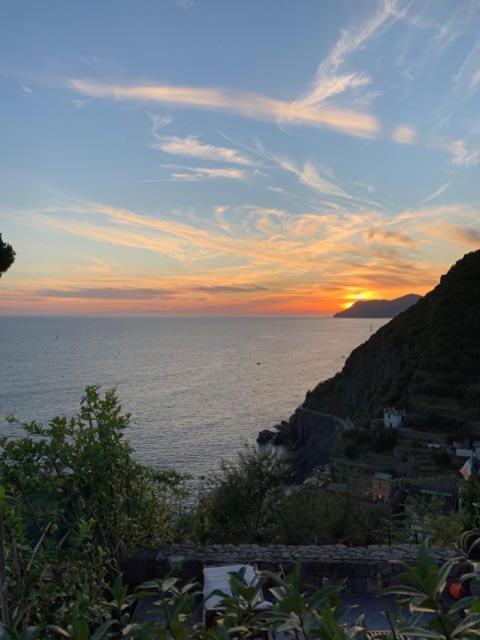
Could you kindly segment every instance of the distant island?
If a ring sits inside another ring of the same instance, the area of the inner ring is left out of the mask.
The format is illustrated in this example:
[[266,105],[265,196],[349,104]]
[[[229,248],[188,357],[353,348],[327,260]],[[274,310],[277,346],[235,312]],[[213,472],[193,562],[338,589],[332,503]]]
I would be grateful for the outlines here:
[[337,312],[333,318],[392,318],[404,311],[420,300],[422,296],[415,294],[408,294],[392,300],[376,299],[378,300],[362,300],[355,302],[350,308]]

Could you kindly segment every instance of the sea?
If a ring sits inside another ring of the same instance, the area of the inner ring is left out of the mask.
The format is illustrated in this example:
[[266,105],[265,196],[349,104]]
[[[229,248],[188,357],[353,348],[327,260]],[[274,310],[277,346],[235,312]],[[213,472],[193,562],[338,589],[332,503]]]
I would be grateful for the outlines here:
[[57,415],[74,415],[86,385],[101,385],[104,389],[115,387],[124,410],[132,414],[131,425],[126,434],[139,461],[160,468],[169,468],[198,477],[217,468],[221,460],[235,456],[244,443],[254,443],[258,432],[288,418],[303,400],[307,391],[342,368],[345,358],[386,321],[377,319],[338,319],[319,317],[116,317],[0,317],[0,432],[14,437],[19,432],[3,418],[13,412],[20,420],[45,422]]

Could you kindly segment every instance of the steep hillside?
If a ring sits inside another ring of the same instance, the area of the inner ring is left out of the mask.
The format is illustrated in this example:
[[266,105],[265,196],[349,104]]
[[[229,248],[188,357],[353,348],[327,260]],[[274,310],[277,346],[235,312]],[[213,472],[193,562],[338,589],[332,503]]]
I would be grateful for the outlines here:
[[381,416],[384,406],[394,406],[407,409],[415,427],[452,433],[465,423],[480,433],[480,250],[466,255],[442,277],[438,286],[415,304],[382,327],[365,343],[353,351],[346,361],[342,371],[307,394],[303,407],[343,417],[349,417],[359,425]]
[[421,299],[421,296],[414,294],[409,294],[392,300],[369,300],[357,301],[349,308],[339,312],[334,315],[335,318],[392,318],[404,311]]

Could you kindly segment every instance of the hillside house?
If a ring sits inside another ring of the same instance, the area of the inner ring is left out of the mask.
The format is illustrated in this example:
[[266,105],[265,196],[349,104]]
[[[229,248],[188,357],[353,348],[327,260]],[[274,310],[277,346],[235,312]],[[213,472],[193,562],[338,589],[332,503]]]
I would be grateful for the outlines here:
[[388,502],[390,497],[391,491],[391,484],[392,478],[391,474],[378,472],[373,475],[372,481],[372,497],[374,501]]
[[405,416],[405,410],[401,409],[391,408],[384,408],[384,426],[387,428],[398,428],[402,426]]

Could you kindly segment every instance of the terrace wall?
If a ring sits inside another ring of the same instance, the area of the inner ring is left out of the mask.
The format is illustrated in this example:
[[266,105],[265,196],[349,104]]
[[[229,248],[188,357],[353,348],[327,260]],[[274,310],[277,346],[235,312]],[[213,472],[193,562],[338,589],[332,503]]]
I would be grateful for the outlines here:
[[[302,588],[321,585],[325,577],[334,582],[345,580],[347,590],[351,592],[377,591],[379,585],[388,586],[392,580],[401,570],[401,562],[415,563],[419,546],[403,544],[389,546],[377,545],[366,547],[347,547],[343,545],[301,546],[216,545],[202,546],[191,544],[166,545],[156,550],[145,549],[130,551],[123,554],[122,562],[125,581],[131,585],[137,585],[145,581],[166,575],[173,567],[177,566],[178,575],[185,580],[201,580],[203,567],[210,565],[235,564],[256,564],[258,569],[278,571],[281,566],[285,572],[292,570],[296,561],[300,561]],[[440,565],[456,555],[452,549],[431,548],[430,553]],[[455,569],[456,573],[470,570],[469,564],[463,561]]]

